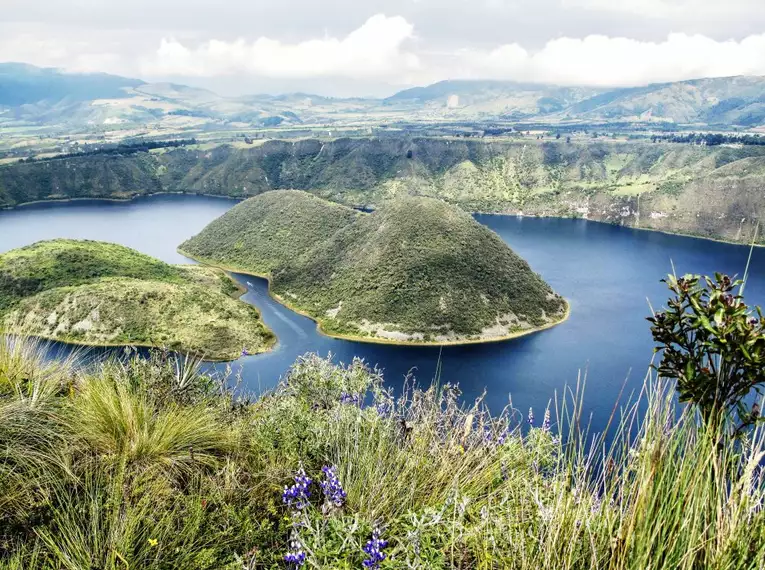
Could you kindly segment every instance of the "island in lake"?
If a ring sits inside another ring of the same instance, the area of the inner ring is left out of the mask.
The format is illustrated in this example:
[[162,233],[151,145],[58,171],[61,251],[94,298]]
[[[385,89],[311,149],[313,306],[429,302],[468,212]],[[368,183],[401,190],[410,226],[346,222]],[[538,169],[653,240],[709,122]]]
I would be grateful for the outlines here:
[[565,320],[569,304],[559,295],[494,233],[462,210],[437,199],[401,195],[384,202],[372,213],[363,213],[301,191],[270,191],[240,203],[178,248],[183,255],[219,267],[269,278],[271,295],[287,306],[314,319],[325,334],[356,340],[410,344],[455,344],[501,340],[543,329]]
[[0,255],[0,330],[71,343],[102,346],[123,345],[163,347],[185,353],[196,354],[210,360],[231,360],[240,356],[244,347],[249,354],[266,351],[275,343],[275,337],[262,322],[257,309],[236,299],[242,293],[235,282],[221,270],[208,267],[170,265],[120,245],[92,241],[55,240],[41,242]]

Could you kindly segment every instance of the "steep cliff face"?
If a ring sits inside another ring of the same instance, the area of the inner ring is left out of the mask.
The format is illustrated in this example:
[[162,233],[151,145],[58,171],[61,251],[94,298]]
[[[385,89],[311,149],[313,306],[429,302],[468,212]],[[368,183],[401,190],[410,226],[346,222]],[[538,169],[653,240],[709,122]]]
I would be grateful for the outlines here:
[[300,189],[352,206],[373,206],[400,193],[438,197],[469,210],[587,218],[627,225],[740,241],[750,240],[756,221],[765,217],[765,147],[698,146],[664,143],[593,141],[588,143],[544,142],[505,142],[405,137],[373,139],[306,140],[297,142],[273,141],[246,150],[223,146],[211,149],[181,148],[162,153],[146,153],[127,156],[89,156],[8,165],[0,169],[0,206],[12,206],[37,200],[91,197],[124,198],[158,192],[185,192],[247,197],[274,189]]

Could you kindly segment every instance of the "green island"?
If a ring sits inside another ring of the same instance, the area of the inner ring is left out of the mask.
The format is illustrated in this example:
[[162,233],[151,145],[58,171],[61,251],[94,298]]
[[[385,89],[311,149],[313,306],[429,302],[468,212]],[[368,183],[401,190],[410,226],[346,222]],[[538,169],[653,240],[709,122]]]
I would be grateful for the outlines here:
[[403,195],[387,201],[372,213],[359,212],[299,191],[268,192],[239,204],[179,247],[181,253],[199,261],[268,278],[272,295],[287,306],[316,320],[325,334],[358,340],[411,344],[454,344],[502,340],[555,325],[567,317],[568,304],[495,234],[461,210],[436,199]]
[[206,267],[170,265],[120,245],[92,241],[54,240],[41,242],[0,255],[0,325],[4,331],[78,344],[104,346],[126,345],[160,347],[198,355],[210,360],[231,360],[239,357],[243,348],[252,353],[266,351],[274,344],[275,338],[262,322],[255,308],[236,299],[241,291],[237,284],[222,271]]

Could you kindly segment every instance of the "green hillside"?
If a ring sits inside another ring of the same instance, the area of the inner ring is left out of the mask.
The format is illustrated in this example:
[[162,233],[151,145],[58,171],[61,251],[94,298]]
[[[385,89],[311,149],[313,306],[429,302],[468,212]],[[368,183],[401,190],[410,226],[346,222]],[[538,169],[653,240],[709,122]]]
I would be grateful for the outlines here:
[[[504,244],[501,239],[460,209],[435,199],[403,196],[385,203],[369,215],[323,202],[304,192],[268,192],[241,204],[181,246],[181,251],[191,257],[248,272],[271,275],[271,292],[283,302],[317,320],[325,332],[373,340],[412,343],[443,343],[498,340],[554,324],[564,318],[568,306],[527,264]],[[298,221],[283,232],[285,212]],[[313,224],[300,225],[304,218],[315,220]],[[333,224],[321,223],[332,218]],[[248,218],[249,211],[258,217]]]
[[119,245],[89,241],[55,240],[35,244],[0,255],[0,324],[5,330],[68,342],[96,345],[126,345],[159,346],[202,355],[212,360],[236,359],[244,346],[251,353],[267,350],[273,343],[273,336],[262,323],[255,308],[231,298],[238,292],[236,285],[223,272],[209,268],[172,266]]
[[360,214],[350,208],[329,202],[300,191],[266,192],[256,199],[249,200],[237,205],[207,227],[199,235],[179,246],[182,251],[192,257],[235,267],[246,267],[249,272],[264,275],[270,274],[275,268],[285,265],[312,247],[318,242],[327,240]]
[[0,166],[0,206],[12,206],[37,200],[71,198],[126,198],[158,192],[183,192],[246,197],[277,189],[299,189],[351,206],[376,206],[399,193],[437,197],[469,211],[586,218],[616,224],[744,242],[750,241],[757,220],[765,219],[765,197],[759,190],[765,181],[765,146],[703,146],[687,144],[597,140],[457,140],[438,138],[411,138],[404,137],[287,141],[269,141],[253,147],[177,148],[163,152],[65,158]]

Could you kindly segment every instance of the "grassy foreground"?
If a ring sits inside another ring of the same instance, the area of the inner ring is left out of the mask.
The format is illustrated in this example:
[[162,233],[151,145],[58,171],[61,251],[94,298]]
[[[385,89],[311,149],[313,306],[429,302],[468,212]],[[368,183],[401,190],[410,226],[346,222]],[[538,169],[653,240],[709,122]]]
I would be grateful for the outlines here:
[[459,405],[456,386],[411,390],[393,400],[379,374],[359,361],[340,367],[312,355],[299,359],[276,391],[254,401],[235,397],[222,380],[201,376],[191,363],[162,356],[106,361],[83,373],[66,362],[44,362],[35,343],[4,338],[0,344],[0,569],[173,568],[184,569],[341,568],[433,569],[685,569],[754,570],[765,565],[765,492],[760,465],[765,454],[765,436],[759,427],[743,443],[700,429],[693,415],[675,408],[672,390],[649,379],[635,406],[623,410],[609,447],[580,430],[582,402],[576,393],[556,400],[551,416],[539,409],[535,419],[512,410],[494,418],[478,403],[469,409]]
[[505,339],[560,323],[567,315],[567,303],[493,232],[474,220],[470,215],[440,200],[402,195],[386,202],[371,214],[361,213],[299,191],[268,192],[237,205],[180,246],[179,251],[197,260],[270,278],[270,289],[277,299],[320,323],[322,332],[347,338],[406,344],[454,344]]
[[0,329],[72,343],[103,346],[120,345],[156,346],[202,355],[211,360],[230,360],[238,357],[244,347],[250,354],[266,350],[274,343],[274,337],[264,326],[256,309],[233,298],[239,294],[238,286],[221,270],[192,266],[172,266],[120,245],[89,241],[55,240],[35,244],[0,255]]

